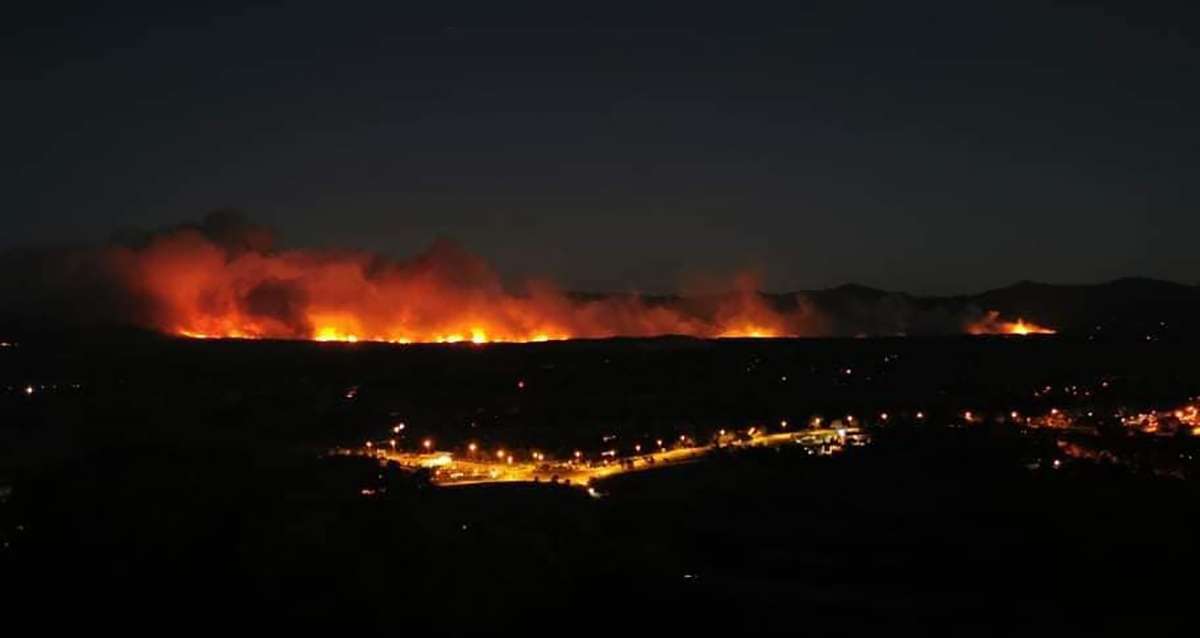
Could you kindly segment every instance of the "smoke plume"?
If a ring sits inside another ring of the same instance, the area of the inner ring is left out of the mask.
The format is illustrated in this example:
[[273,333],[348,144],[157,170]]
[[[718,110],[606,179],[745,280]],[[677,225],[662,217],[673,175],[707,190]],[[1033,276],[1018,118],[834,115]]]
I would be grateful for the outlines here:
[[[234,212],[221,211],[196,222],[154,232],[128,232],[103,247],[16,252],[5,256],[6,273],[24,273],[4,284],[5,311],[37,320],[70,317],[77,323],[131,325],[180,336],[408,342],[520,342],[564,339],[682,335],[706,338],[812,336],[922,332],[963,332],[970,323],[957,313],[940,308],[923,309],[896,295],[862,299],[853,294],[820,304],[815,295],[763,295],[754,276],[740,275],[716,294],[650,298],[633,295],[586,295],[567,293],[546,280],[529,280],[510,290],[489,263],[449,240],[438,240],[412,259],[398,260],[363,251],[280,249],[267,229]],[[980,331],[1003,330],[998,318],[990,315]]]

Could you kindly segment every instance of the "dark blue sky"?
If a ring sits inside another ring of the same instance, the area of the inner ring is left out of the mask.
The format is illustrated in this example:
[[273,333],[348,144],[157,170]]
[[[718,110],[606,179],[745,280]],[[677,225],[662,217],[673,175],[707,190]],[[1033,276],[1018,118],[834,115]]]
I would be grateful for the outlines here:
[[441,235],[457,239],[510,275],[547,274],[569,287],[664,290],[692,278],[748,267],[761,269],[771,290],[830,286],[849,281],[916,292],[974,291],[1025,279],[1088,283],[1131,274],[1200,281],[1200,123],[1200,45],[1193,16],[1168,5],[887,2],[837,5],[768,16],[729,6],[727,15],[669,11],[567,15],[523,11],[515,4],[487,15],[460,5],[435,16],[392,3],[259,4],[246,8],[87,3],[11,15],[2,31],[6,91],[0,113],[7,225],[0,248],[32,243],[103,240],[118,228],[167,225],[233,206],[278,229],[288,245],[348,245],[404,257]]

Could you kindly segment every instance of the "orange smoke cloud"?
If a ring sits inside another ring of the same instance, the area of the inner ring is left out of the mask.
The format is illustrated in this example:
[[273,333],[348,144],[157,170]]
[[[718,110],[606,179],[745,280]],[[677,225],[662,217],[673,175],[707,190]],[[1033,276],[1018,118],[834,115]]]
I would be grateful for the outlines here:
[[734,291],[706,305],[684,309],[679,303],[653,303],[633,294],[586,300],[574,297],[545,282],[528,282],[518,294],[505,289],[495,271],[482,259],[449,242],[439,241],[411,261],[393,261],[365,252],[270,250],[268,238],[250,233],[217,233],[207,219],[204,226],[183,228],[152,236],[140,246],[113,248],[110,261],[124,287],[150,307],[146,321],[155,329],[183,336],[402,342],[526,342],[575,338],[634,337],[685,335],[700,337],[778,337],[816,334],[816,320],[805,305],[787,313],[776,310],[761,297],[753,280],[741,280]]
[[507,288],[488,262],[448,241],[438,241],[413,259],[397,260],[362,251],[274,249],[270,233],[233,214],[216,212],[199,222],[156,233],[124,233],[118,243],[94,247],[23,251],[0,255],[0,317],[10,317],[13,325],[41,326],[52,325],[138,326],[180,336],[400,342],[523,342],[565,339],[678,335],[706,338],[883,335],[1002,334],[1050,334],[1055,330],[1021,320],[1007,321],[996,311],[984,313],[970,301],[922,299],[855,286],[784,295],[761,294],[757,278],[743,274],[731,282],[706,281],[682,296],[647,297],[631,294],[584,295],[568,293],[541,279]]
[[1056,330],[1029,322],[1019,318],[1014,322],[1002,320],[998,311],[988,311],[983,319],[969,323],[966,328],[967,332],[974,335],[986,335],[990,334],[1007,335],[1056,334]]

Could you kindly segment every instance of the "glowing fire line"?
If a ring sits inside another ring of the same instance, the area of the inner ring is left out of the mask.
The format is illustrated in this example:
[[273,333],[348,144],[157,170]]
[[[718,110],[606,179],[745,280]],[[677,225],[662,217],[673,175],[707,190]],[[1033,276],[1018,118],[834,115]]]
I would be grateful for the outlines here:
[[[436,343],[518,343],[622,337],[634,338],[676,335],[703,338],[790,338],[832,334],[828,320],[800,296],[785,311],[759,292],[759,280],[746,273],[723,284],[726,294],[688,297],[666,303],[630,294],[585,298],[572,295],[543,280],[530,280],[511,290],[485,260],[450,242],[438,241],[410,260],[396,260],[363,251],[325,250],[273,250],[265,230],[235,219],[211,216],[198,225],[187,225],[151,236],[143,243],[108,247],[102,254],[101,267],[135,303],[138,323],[178,336],[201,338],[306,340],[337,342]],[[1022,320],[1006,323],[993,311],[977,323],[961,328],[973,334],[1046,334],[1054,331]]]
[[[340,343],[384,343],[404,345],[409,344],[471,344],[475,345],[496,344],[545,343],[593,337],[576,337],[561,335],[536,334],[526,338],[518,337],[491,337],[483,330],[473,330],[465,334],[457,333],[433,336],[427,339],[395,338],[380,336],[372,336],[366,337],[355,334],[341,332],[333,328],[318,328],[310,338],[281,337],[252,334],[236,330],[226,333],[207,333],[184,329],[175,330],[174,335],[194,339],[217,339],[250,340],[277,339]],[[727,331],[709,337],[717,339],[739,339],[752,338],[757,339],[790,338],[796,335],[780,335],[766,329],[756,328],[749,328],[744,331]],[[651,336],[669,336],[665,334]]]
[[966,329],[969,334],[976,335],[1013,335],[1017,336],[1038,335],[1049,335],[1056,334],[1056,330],[1026,321],[1022,318],[1018,318],[1015,322],[1001,320],[998,311],[989,311],[984,318],[968,325]]

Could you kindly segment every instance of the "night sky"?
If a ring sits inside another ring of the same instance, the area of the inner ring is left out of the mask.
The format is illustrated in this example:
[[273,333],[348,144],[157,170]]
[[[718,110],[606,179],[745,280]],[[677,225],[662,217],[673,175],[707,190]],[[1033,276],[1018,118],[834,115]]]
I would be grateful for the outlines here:
[[402,257],[445,235],[487,257],[507,276],[548,275],[570,288],[660,290],[749,267],[764,273],[764,288],[782,291],[854,282],[919,293],[972,292],[1025,279],[1083,284],[1134,275],[1200,282],[1200,72],[1200,43],[1194,13],[1169,7],[998,2],[839,4],[763,15],[732,2],[727,16],[681,9],[573,15],[460,5],[434,16],[398,2],[373,7],[344,3],[182,9],[173,3],[63,5],[7,14],[2,28],[5,92],[0,110],[6,222],[0,246],[103,241],[122,228],[166,226],[232,206],[279,230],[287,246],[353,246]]

